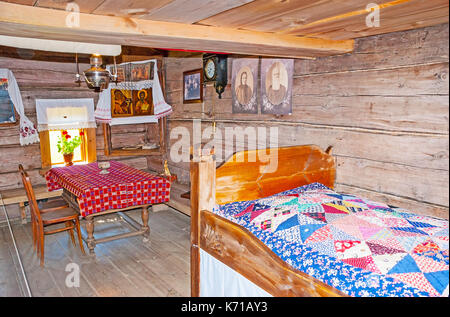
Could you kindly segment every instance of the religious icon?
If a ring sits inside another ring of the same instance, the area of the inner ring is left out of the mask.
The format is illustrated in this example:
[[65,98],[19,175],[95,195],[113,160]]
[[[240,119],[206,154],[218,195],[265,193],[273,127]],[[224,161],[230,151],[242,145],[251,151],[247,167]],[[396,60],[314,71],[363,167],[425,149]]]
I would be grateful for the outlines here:
[[126,70],[124,66],[118,66],[117,69],[117,78],[118,82],[122,82],[126,81]]
[[140,90],[133,90],[132,93],[133,95],[134,115],[153,115],[154,113],[153,103],[152,96],[152,90],[150,89],[142,89]]
[[233,107],[233,113],[258,113],[257,104],[257,96],[256,92],[257,88],[258,72],[258,59],[254,58],[244,58],[246,59],[237,58],[233,60],[232,71],[232,85]]
[[132,98],[132,94],[130,90],[111,89],[111,113],[112,117],[116,117],[131,116],[133,115]]
[[262,76],[261,80],[262,96],[261,113],[274,114],[292,114],[292,103],[291,105],[292,94],[293,60],[289,59],[262,59],[261,66]]
[[153,79],[154,78],[150,75],[153,73],[153,62],[147,62],[149,63],[145,63],[131,64],[131,81],[140,81]]

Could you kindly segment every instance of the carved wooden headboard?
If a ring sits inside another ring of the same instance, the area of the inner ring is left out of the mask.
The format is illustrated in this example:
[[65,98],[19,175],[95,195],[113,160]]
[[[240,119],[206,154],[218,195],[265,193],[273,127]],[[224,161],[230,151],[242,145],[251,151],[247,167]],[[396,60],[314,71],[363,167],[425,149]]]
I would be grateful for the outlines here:
[[331,154],[331,146],[325,151],[314,145],[304,145],[302,146],[284,147],[267,150],[267,149],[238,152],[216,169],[216,203],[221,204],[238,201],[258,199],[272,195],[282,191],[312,183],[317,182],[334,189],[336,172],[335,161]]

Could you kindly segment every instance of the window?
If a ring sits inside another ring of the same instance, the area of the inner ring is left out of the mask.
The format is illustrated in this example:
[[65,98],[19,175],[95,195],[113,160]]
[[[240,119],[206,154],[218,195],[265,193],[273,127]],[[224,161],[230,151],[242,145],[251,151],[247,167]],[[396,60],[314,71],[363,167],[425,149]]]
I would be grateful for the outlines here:
[[[63,154],[59,153],[56,145],[60,135],[62,135],[62,130],[53,130],[49,131],[43,131],[39,132],[41,147],[41,154],[42,168],[45,169],[64,164]],[[69,135],[79,135],[80,130],[84,132],[84,136],[82,138],[82,144],[75,150],[73,162],[76,164],[89,163],[97,160],[96,153],[96,128],[87,128],[85,129],[67,129]]]
[[42,168],[45,170],[56,165],[62,165],[64,162],[63,155],[58,153],[57,142],[63,131],[67,131],[73,137],[78,136],[82,130],[83,134],[82,139],[82,144],[75,149],[73,163],[88,163],[96,161],[96,125],[94,115],[94,103],[92,98],[85,98],[83,99],[36,99],[36,109],[40,141]]
[[[54,131],[49,131],[49,136],[51,163],[52,166],[62,164],[64,164],[64,159],[63,154],[58,152],[57,145],[58,140],[63,136],[63,130],[58,130]],[[74,157],[72,161],[75,163],[83,163],[87,162],[87,155],[86,143],[83,136],[81,145],[75,149],[74,153]],[[69,135],[74,136],[79,135],[82,131],[84,134],[84,129],[72,129],[67,131]]]

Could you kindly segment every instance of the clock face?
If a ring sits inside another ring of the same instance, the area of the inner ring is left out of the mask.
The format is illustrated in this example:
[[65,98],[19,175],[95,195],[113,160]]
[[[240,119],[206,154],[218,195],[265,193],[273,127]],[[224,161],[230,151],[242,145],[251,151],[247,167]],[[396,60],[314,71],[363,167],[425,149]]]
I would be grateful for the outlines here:
[[214,61],[211,59],[210,59],[206,62],[205,69],[205,76],[209,79],[213,79],[215,75],[216,71],[216,67]]

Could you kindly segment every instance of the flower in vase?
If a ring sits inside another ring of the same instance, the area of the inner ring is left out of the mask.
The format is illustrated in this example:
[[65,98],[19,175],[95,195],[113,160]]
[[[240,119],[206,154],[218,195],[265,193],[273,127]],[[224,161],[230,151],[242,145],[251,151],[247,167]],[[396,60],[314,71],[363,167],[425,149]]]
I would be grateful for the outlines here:
[[76,148],[81,145],[82,141],[82,140],[80,136],[76,136],[72,138],[68,133],[68,132],[64,130],[57,143],[58,152],[64,154],[69,154],[73,153]]

